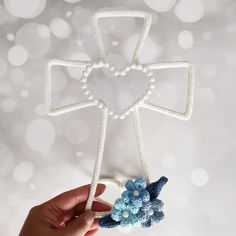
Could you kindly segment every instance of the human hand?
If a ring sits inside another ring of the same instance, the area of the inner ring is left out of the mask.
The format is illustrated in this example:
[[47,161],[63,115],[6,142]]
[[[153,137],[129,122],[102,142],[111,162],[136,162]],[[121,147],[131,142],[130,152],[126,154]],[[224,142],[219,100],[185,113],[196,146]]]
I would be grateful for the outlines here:
[[[30,211],[24,224],[22,228],[19,236],[94,236],[98,231],[99,227],[98,223],[98,219],[95,219],[95,215],[93,211],[107,211],[112,210],[110,206],[94,201],[93,203],[92,210],[85,211],[86,202],[88,197],[90,186],[86,185],[66,192],[61,194],[50,200],[40,205],[33,207]],[[101,195],[105,190],[106,186],[102,184],[98,184],[96,195],[97,196]]]

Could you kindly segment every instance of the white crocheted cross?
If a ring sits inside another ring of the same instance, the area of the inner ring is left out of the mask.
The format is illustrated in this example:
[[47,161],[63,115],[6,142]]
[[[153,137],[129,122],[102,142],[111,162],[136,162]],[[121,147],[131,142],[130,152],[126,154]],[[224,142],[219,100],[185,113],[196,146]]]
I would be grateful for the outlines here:
[[[144,150],[142,138],[142,133],[140,120],[139,109],[142,108],[162,113],[175,118],[183,120],[187,120],[191,118],[193,104],[194,82],[194,68],[192,64],[185,61],[177,62],[159,63],[141,64],[139,60],[142,49],[150,29],[152,19],[151,15],[145,12],[135,11],[116,11],[112,12],[99,12],[93,15],[91,19],[91,23],[93,27],[95,37],[99,53],[99,61],[71,61],[52,59],[48,61],[45,71],[46,86],[45,87],[45,98],[49,116],[54,116],[84,108],[94,106],[101,110],[101,119],[100,136],[98,144],[97,156],[95,162],[89,197],[87,202],[86,209],[91,209],[93,203],[98,182],[103,182],[99,180],[104,148],[108,117],[115,119],[123,119],[132,113],[134,117],[135,130],[138,147],[140,164],[142,168],[143,176],[148,183],[150,182],[149,172],[144,157]],[[106,68],[112,72],[115,77],[120,77],[125,76],[128,71],[133,70],[137,70],[143,73],[148,79],[149,83],[148,87],[141,97],[119,113],[109,108],[103,100],[93,95],[89,89],[87,82],[92,71],[98,68]],[[126,66],[123,70],[118,71],[115,67],[106,62],[105,53],[100,31],[98,23],[98,19],[103,18],[108,18],[111,17],[136,17],[144,19],[144,25],[133,56],[131,64]],[[155,79],[152,70],[168,69],[171,68],[188,68],[188,77],[187,99],[185,112],[181,113],[173,110],[158,106],[149,102],[148,101],[151,94],[155,86]],[[53,66],[80,67],[84,68],[80,81],[81,85],[81,89],[88,100],[85,102],[81,102],[58,108],[53,109],[52,104],[52,76],[51,74]],[[115,179],[103,180],[107,182],[117,183],[118,187],[122,185],[118,180]],[[97,217],[101,217],[107,214],[108,212],[97,213]]]

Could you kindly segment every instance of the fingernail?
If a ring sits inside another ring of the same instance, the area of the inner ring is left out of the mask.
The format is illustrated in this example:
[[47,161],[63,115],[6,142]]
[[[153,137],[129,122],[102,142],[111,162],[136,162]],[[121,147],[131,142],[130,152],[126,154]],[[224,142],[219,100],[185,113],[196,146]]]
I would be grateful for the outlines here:
[[59,227],[63,227],[61,228],[65,227],[65,222],[61,222],[59,225],[61,226]]
[[88,225],[91,225],[93,222],[95,217],[95,213],[91,210],[86,210],[88,211],[84,212],[84,218],[85,218]]

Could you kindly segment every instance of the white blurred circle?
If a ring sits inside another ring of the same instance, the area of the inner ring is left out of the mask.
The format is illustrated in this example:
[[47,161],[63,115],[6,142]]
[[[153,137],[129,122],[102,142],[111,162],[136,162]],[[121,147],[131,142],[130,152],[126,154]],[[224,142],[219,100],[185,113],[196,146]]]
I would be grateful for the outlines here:
[[[154,61],[159,57],[162,55],[162,48],[159,44],[157,40],[149,36],[145,42],[144,46],[141,53],[140,60],[143,63],[150,63]],[[134,34],[134,35],[130,37],[126,40],[124,45],[123,48],[123,52],[125,57],[129,62],[132,59],[136,45],[140,36],[140,34]]]
[[14,41],[15,37],[15,35],[11,33],[8,33],[7,36],[6,36],[9,41]]
[[204,77],[207,78],[212,78],[216,76],[216,66],[213,64],[206,64],[202,66],[202,70],[201,70]]
[[55,131],[53,126],[49,121],[42,119],[36,119],[29,124],[26,131],[26,135],[25,137],[28,145],[32,150],[37,151],[43,152],[49,150],[52,145],[53,145],[55,137]]
[[51,32],[57,37],[61,39],[65,39],[69,37],[71,34],[71,28],[69,24],[62,18],[56,17],[51,20],[49,25],[50,27]]
[[0,102],[0,106],[2,111],[9,113],[14,112],[17,106],[16,101],[10,98],[5,98],[7,99],[2,99]]
[[191,32],[189,31],[181,31],[178,35],[178,42],[180,47],[184,49],[190,49],[193,45],[193,36]]
[[10,214],[9,209],[9,208],[6,203],[5,203],[2,201],[0,201],[0,226],[4,225],[7,221]]
[[9,51],[8,54],[8,59],[11,64],[15,66],[20,66],[24,64],[25,64],[25,63],[28,59],[28,53],[26,49],[27,48],[23,48],[25,47],[18,45],[13,46]]
[[208,172],[204,169],[200,168],[196,168],[198,169],[193,170],[191,174],[190,178],[193,184],[197,186],[202,186],[206,185],[209,179],[209,177]]
[[8,68],[6,60],[4,58],[0,58],[0,77],[2,77],[6,74],[7,70],[7,66]]
[[22,199],[19,193],[15,192],[11,192],[13,193],[9,193],[7,197],[7,201],[10,206],[15,206],[19,205],[19,204],[22,200]]
[[15,41],[17,45],[22,45],[27,51],[30,59],[31,57],[32,59],[41,57],[46,54],[49,50],[51,45],[51,39],[50,34],[48,38],[48,32],[46,28],[47,26],[36,23],[30,23],[23,25],[17,32]]
[[29,91],[25,89],[21,90],[21,95],[24,99],[25,98],[29,96]]
[[175,9],[175,13],[176,15],[181,21],[191,23],[196,22],[202,18],[204,14],[205,9],[202,0],[180,0],[176,5]]
[[8,0],[4,0],[4,3],[6,8],[12,15],[17,17],[29,19],[29,18],[33,18],[41,14],[44,9],[46,4],[46,0]]
[[81,120],[73,120],[69,122],[68,122],[65,128],[65,135],[68,141],[73,144],[79,144],[84,142],[88,139],[90,131],[89,128],[85,122]]
[[144,0],[144,3],[149,7],[154,10],[158,12],[164,12],[170,10],[175,4],[177,0]]
[[[78,80],[81,78],[82,71],[84,70],[84,66],[80,67],[68,67],[66,68],[68,73],[73,79]],[[84,53],[75,53],[71,55],[69,59],[72,60],[89,61],[90,61],[90,59],[88,55]]]
[[5,143],[0,140],[0,158],[1,162],[0,169],[0,177],[4,177],[5,176],[11,171],[13,166],[14,158],[12,151],[10,149]]
[[43,38],[47,38],[46,39],[50,37],[50,30],[48,26],[46,25],[40,24],[42,25],[39,25],[37,29],[38,31],[39,36]]
[[16,182],[21,183],[28,181],[33,175],[34,173],[34,166],[32,162],[27,161],[23,161],[16,165],[13,171],[13,178],[14,178]]
[[176,157],[171,153],[165,153],[161,158],[163,166],[170,168],[174,167],[176,163]]

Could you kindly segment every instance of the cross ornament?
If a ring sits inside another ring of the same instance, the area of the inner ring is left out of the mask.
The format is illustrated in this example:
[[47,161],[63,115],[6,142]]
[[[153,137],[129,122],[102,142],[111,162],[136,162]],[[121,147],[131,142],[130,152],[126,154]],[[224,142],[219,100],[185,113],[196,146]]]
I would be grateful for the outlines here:
[[[125,185],[116,179],[99,179],[102,162],[107,126],[107,121],[109,117],[113,119],[123,119],[132,114],[134,117],[134,125],[138,148],[139,159],[142,169],[144,179],[150,184],[150,178],[146,162],[145,163],[141,123],[139,109],[141,108],[157,112],[182,120],[190,120],[192,113],[194,89],[194,66],[189,62],[185,61],[143,64],[139,62],[140,56],[145,42],[148,36],[152,20],[150,13],[139,11],[112,11],[110,12],[99,12],[94,14],[91,18],[91,22],[97,45],[99,56],[99,61],[72,61],[56,59],[50,59],[47,64],[45,70],[45,100],[48,113],[51,116],[55,116],[74,111],[83,109],[94,106],[101,110],[101,117],[100,136],[98,144],[97,155],[94,166],[89,197],[87,202],[86,209],[91,209],[95,194],[98,182],[103,182],[116,184],[119,188]],[[144,74],[144,76],[148,78],[148,87],[139,99],[119,113],[109,108],[103,100],[94,96],[89,89],[87,82],[92,71],[99,68],[105,68],[111,71],[115,77],[121,77],[131,70],[137,70]],[[106,59],[104,47],[98,22],[102,18],[110,18],[113,17],[130,17],[141,18],[145,21],[137,44],[133,56],[131,63],[121,70],[117,70],[114,66],[106,62]],[[153,75],[153,70],[168,69],[172,68],[184,68],[188,69],[188,74],[187,99],[185,111],[181,112],[159,106],[149,102],[149,98],[152,93],[155,86],[155,79]],[[80,102],[57,108],[53,108],[52,103],[52,66],[75,67],[80,67],[84,69],[79,82],[81,85],[81,90],[87,99],[85,102]],[[101,213],[97,212],[97,218],[109,214],[106,212]]]

